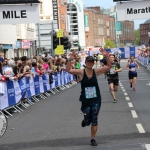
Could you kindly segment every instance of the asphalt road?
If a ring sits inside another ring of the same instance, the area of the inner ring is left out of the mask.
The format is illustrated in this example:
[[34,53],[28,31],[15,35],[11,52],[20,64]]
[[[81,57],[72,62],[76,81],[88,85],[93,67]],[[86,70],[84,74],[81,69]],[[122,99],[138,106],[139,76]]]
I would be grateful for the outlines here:
[[[80,89],[80,83],[64,91],[59,92],[57,95],[53,95],[46,99],[41,101],[30,107],[21,114],[15,113],[13,117],[8,119],[8,128],[6,133],[0,140],[0,150],[93,150],[93,147],[90,146],[90,127],[82,128],[81,123],[83,116],[80,110],[81,105],[79,101]],[[102,105],[101,110],[99,116],[99,127],[97,135],[97,142],[99,143],[98,147],[94,147],[95,150],[150,150],[150,128],[150,85],[147,83],[150,83],[150,72],[143,67],[138,71],[137,91],[132,91],[129,86],[128,77],[128,73],[125,69],[126,62],[122,62],[121,65],[123,70],[120,74],[120,85],[118,93],[116,94],[118,102],[114,105],[110,94],[108,85],[106,80],[103,74],[98,80],[102,96]]]

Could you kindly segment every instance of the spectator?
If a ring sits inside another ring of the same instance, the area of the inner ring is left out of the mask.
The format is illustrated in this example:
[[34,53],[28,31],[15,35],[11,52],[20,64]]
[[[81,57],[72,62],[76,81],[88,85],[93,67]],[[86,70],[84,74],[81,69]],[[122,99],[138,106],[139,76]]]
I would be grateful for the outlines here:
[[0,54],[0,61],[3,63],[4,60],[2,56]]

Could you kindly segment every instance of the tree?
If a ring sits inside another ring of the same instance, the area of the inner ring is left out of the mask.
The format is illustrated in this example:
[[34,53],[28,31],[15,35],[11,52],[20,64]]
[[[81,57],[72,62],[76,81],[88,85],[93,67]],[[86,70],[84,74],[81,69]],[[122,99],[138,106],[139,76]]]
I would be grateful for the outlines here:
[[135,45],[140,45],[140,29],[138,29],[134,31],[135,43]]
[[104,47],[105,49],[110,48],[115,48],[116,46],[114,42],[109,39],[106,39],[105,46]]

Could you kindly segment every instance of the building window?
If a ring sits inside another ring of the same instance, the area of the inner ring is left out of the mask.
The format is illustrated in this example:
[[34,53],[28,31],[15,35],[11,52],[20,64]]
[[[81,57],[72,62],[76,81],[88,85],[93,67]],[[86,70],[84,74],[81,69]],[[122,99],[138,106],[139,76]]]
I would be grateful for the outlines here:
[[50,18],[50,16],[47,16],[46,19],[49,20]]
[[43,14],[43,3],[40,3],[40,14]]
[[65,23],[65,16],[66,15],[62,14],[62,23]]
[[40,17],[40,19],[43,19],[43,17]]

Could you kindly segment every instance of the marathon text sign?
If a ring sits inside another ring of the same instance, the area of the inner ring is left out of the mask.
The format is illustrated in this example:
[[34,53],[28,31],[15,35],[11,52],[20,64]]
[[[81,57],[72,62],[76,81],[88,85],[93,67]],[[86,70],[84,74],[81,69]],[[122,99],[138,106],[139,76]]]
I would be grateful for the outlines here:
[[150,1],[135,1],[131,2],[123,2],[123,4],[117,3],[117,9],[118,21],[131,20],[136,20],[150,18]]
[[32,6],[30,5],[0,5],[0,24],[14,24],[31,23],[39,23],[39,9],[38,4],[33,4]]

